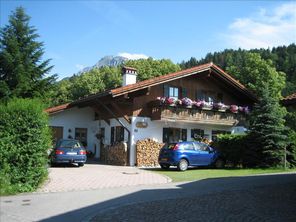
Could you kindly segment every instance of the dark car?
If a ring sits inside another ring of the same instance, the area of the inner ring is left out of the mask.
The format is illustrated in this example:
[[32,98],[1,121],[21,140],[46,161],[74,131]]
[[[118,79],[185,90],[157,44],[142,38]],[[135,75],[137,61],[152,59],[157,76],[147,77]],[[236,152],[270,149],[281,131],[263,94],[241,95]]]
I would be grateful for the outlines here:
[[187,170],[188,166],[214,166],[218,168],[224,167],[224,160],[220,157],[218,152],[207,144],[199,142],[180,142],[178,143],[170,143],[160,150],[159,159],[159,163],[162,169],[167,169],[171,166],[177,166],[178,170],[183,171]]
[[62,139],[57,142],[57,143],[50,156],[52,165],[60,163],[78,163],[78,166],[83,166],[86,161],[87,157],[86,156],[86,151],[82,144],[78,140],[70,139]]

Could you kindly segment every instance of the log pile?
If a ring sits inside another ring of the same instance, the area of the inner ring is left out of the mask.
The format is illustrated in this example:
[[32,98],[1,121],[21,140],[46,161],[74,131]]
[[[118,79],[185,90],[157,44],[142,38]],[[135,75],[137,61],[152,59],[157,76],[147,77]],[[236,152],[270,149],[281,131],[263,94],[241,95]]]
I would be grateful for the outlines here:
[[104,147],[103,158],[104,158],[104,162],[107,164],[115,165],[126,166],[128,165],[127,150],[127,144],[122,142],[109,146]]
[[159,143],[150,139],[143,139],[145,140],[141,140],[137,141],[136,145],[137,155],[137,166],[140,167],[145,167],[158,166],[158,158],[160,149],[165,145],[163,143]]

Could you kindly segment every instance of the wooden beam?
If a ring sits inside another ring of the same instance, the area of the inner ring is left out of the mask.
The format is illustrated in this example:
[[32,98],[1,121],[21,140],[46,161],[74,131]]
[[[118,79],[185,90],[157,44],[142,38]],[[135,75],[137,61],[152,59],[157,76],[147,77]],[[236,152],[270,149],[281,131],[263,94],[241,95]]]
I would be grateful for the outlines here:
[[140,90],[128,93],[128,95],[126,97],[131,99],[137,97],[142,96],[149,95],[151,90],[151,87],[146,87],[142,89],[140,89]]
[[111,106],[115,109],[118,114],[122,114],[122,116],[123,116],[124,119],[130,124],[131,124],[131,121],[129,117],[125,114],[123,114],[122,113],[122,111],[118,105],[116,103],[112,102],[111,103],[110,102]]
[[110,127],[110,120],[109,120],[105,118],[104,117],[104,116],[100,110],[95,106],[92,106],[93,110],[97,113],[98,113],[98,114],[102,120],[104,120]]

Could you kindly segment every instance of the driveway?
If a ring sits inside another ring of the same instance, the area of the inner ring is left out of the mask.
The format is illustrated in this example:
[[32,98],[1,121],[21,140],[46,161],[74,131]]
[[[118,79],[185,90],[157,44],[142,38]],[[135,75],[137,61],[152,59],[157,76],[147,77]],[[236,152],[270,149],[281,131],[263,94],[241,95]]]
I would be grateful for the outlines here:
[[296,173],[291,174],[267,175],[258,176],[225,178],[215,179],[208,179],[186,183],[171,183],[156,185],[148,185],[110,188],[82,191],[55,193],[46,193],[26,194],[13,196],[1,197],[0,206],[0,221],[11,222],[29,222],[33,221],[54,222],[72,221],[70,222],[103,221],[143,221],[147,222],[164,221],[178,221],[182,222],[193,221],[253,221],[257,222],[266,221],[296,221],[296,191],[295,187],[296,183]]
[[76,191],[97,189],[106,188],[125,187],[129,186],[144,185],[165,184],[171,181],[171,179],[165,176],[158,174],[154,173],[134,167],[115,166],[96,164],[87,164],[82,167],[77,167],[76,165],[66,166],[53,167],[49,169],[49,179],[44,186],[37,190],[38,193],[43,192],[55,192]]

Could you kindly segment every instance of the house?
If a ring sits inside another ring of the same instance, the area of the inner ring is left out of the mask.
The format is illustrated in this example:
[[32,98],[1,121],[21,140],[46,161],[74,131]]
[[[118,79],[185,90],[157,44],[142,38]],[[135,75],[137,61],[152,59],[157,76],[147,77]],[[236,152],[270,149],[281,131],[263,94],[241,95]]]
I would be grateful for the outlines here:
[[283,105],[287,108],[288,111],[292,112],[292,111],[296,112],[296,92],[286,97],[281,101]]
[[124,82],[121,87],[90,95],[70,103],[46,109],[50,117],[50,125],[54,132],[55,139],[64,138],[75,138],[81,140],[89,149],[95,153],[95,157],[100,158],[103,154],[103,147],[122,141],[127,141],[128,164],[132,166],[136,165],[136,141],[149,138],[162,143],[175,142],[181,140],[193,140],[199,137],[214,140],[219,133],[232,132],[239,132],[246,128],[246,113],[257,98],[240,83],[213,63],[203,65],[139,82],[136,82],[137,70],[130,67],[123,67],[122,77]]

